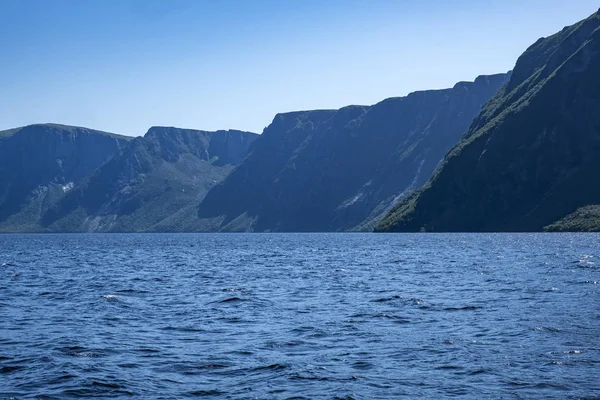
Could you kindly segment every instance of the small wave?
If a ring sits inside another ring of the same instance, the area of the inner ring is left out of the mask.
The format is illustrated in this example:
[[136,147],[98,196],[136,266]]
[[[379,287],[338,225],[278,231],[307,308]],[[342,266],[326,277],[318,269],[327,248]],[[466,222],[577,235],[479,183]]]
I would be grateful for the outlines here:
[[254,352],[247,350],[237,350],[235,351],[231,351],[230,354],[240,355],[245,356],[249,356],[254,354]]
[[539,327],[535,327],[535,330],[540,331],[545,331],[552,332],[556,333],[561,332],[561,329],[553,327],[537,326]]
[[542,382],[544,383],[539,383],[533,386],[533,388],[538,389],[550,389],[555,390],[568,391],[570,388],[567,386],[556,383],[546,382]]
[[280,342],[278,341],[269,341],[265,343],[264,347],[269,348],[276,348],[293,347],[300,346],[306,344],[306,342],[302,340],[291,340],[289,341]]
[[50,384],[63,384],[66,382],[72,381],[78,378],[78,376],[74,374],[66,373],[61,375],[54,377],[47,382]]
[[372,368],[372,364],[368,362],[364,361],[357,361],[352,364],[353,369],[354,368],[359,369],[368,369]]
[[215,370],[220,370],[225,369],[230,367],[229,365],[216,363],[198,364],[181,363],[171,365],[164,369],[164,371],[175,372],[182,375],[189,376],[199,375],[204,374],[208,371]]
[[289,332],[296,333],[305,333],[312,332],[316,329],[312,326],[302,326],[294,328]]
[[234,324],[247,322],[248,321],[244,319],[239,317],[230,317],[225,316],[221,317],[218,317],[217,320],[222,321],[226,323],[230,323]]
[[441,370],[459,370],[463,369],[463,367],[454,365],[441,365],[443,366],[436,367],[436,369]]
[[225,292],[233,292],[242,291],[242,289],[240,288],[224,288],[220,291]]
[[242,298],[234,296],[235,297],[224,298],[226,299],[220,300],[212,301],[207,304],[232,304],[244,302],[250,301],[249,300]]
[[370,301],[375,302],[387,302],[399,299],[402,297],[398,295],[394,295],[389,297],[378,298]]
[[100,355],[99,353],[89,352],[77,352],[79,353],[75,353],[72,355],[79,357],[100,357]]
[[[354,381],[358,379],[357,377],[353,375],[347,378],[335,377],[320,376],[315,374],[311,375],[299,373],[297,373],[290,376],[290,380],[297,380],[320,381],[334,381],[339,382]],[[351,397],[335,397],[335,399],[354,399]]]
[[57,349],[61,352],[67,355],[77,357],[100,357],[103,355],[101,354],[93,351],[89,351],[82,347],[78,346],[66,346],[68,347],[64,347]]
[[470,370],[469,375],[477,375],[481,374],[486,373],[489,371],[485,369],[477,369],[472,371],[471,372]]
[[328,377],[320,376],[310,376],[298,374],[296,374],[290,377],[291,380],[302,380],[321,381],[328,381],[329,379]]
[[573,261],[572,264],[577,264],[578,267],[583,268],[593,268],[597,267],[596,261],[591,260],[595,257],[592,255],[583,255],[580,259]]
[[295,328],[291,330],[290,329],[290,333],[293,333],[307,337],[314,338],[321,338],[329,336],[329,335],[326,330],[321,329],[319,328],[308,326],[300,326],[302,327]]
[[190,392],[189,391],[189,396],[196,397],[218,396],[226,394],[227,393],[220,391],[216,389],[209,389],[207,390],[197,390]]
[[160,350],[155,349],[151,348],[140,348],[135,350],[138,352],[145,353],[160,353]]
[[91,383],[92,386],[97,386],[107,388],[116,389],[120,389],[122,388],[119,384],[107,382],[93,380]]
[[445,311],[467,311],[476,310],[482,308],[479,306],[465,306],[461,307],[448,307],[442,309]]
[[275,364],[272,364],[264,366],[259,366],[251,369],[252,371],[271,370],[282,370],[287,368],[285,365],[277,363],[273,363]]
[[237,297],[232,297],[230,298],[228,298],[220,301],[218,302],[223,303],[240,302],[245,301],[244,299]]
[[115,292],[120,293],[149,293],[149,291],[145,290],[127,289],[121,289],[123,290],[118,290]]
[[10,373],[16,371],[18,371],[25,368],[24,366],[15,365],[13,366],[4,366],[0,368],[0,373],[4,374],[6,373]]
[[118,299],[119,298],[115,295],[109,294],[105,295],[102,296],[102,297],[107,300],[112,301],[117,301]]
[[2,263],[1,266],[4,267],[16,267],[17,265],[13,263],[9,262],[7,263]]
[[555,287],[554,287],[547,289],[543,290],[543,292],[555,292],[560,291],[560,289]]
[[110,395],[110,397],[115,397],[119,395],[133,396],[137,394],[127,389],[123,385],[111,382],[107,382],[99,380],[92,380],[83,387],[80,387],[76,389],[67,389],[62,392],[63,397],[70,397],[87,398],[98,397],[106,395]]
[[164,327],[160,328],[161,330],[166,331],[189,332],[204,332],[205,330],[200,328],[188,327],[182,327],[166,326],[168,327]]
[[138,368],[139,366],[138,364],[134,363],[121,363],[123,364],[118,364],[116,365],[120,368],[125,368],[127,369],[132,368],[130,369]]
[[404,324],[406,323],[410,323],[410,320],[404,317],[392,314],[382,313],[380,313],[373,316],[376,318],[380,318],[392,320],[395,323],[400,323]]
[[209,370],[218,369],[222,369],[229,368],[230,366],[225,364],[211,363],[208,364],[200,365],[195,368],[200,369],[204,369]]

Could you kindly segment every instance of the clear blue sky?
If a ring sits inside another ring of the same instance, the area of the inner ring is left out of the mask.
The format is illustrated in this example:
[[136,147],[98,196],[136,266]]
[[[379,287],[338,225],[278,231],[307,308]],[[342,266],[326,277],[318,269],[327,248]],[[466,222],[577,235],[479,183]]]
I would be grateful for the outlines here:
[[277,112],[321,108],[337,108],[350,104],[373,104],[387,97],[404,95],[415,90],[450,87],[457,81],[474,79],[477,75],[504,72],[512,68],[518,56],[539,37],[547,36],[595,12],[600,4],[589,0],[171,0],[0,0],[0,66],[0,130],[44,121],[76,125],[131,135],[142,135],[152,124],[211,130],[234,128],[261,132]]

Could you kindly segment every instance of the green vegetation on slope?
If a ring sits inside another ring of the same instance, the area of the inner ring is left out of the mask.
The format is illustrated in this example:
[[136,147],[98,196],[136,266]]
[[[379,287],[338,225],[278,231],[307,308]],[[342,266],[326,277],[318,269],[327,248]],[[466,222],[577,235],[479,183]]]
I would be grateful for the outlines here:
[[553,232],[600,232],[600,205],[589,205],[577,209],[576,211],[557,221],[545,227],[544,226],[544,231]]
[[441,166],[420,192],[400,204],[377,226],[376,231],[532,231],[539,230],[584,205],[600,203],[600,189],[591,184],[600,170],[596,161],[600,147],[600,16],[596,14],[546,39],[540,39],[519,58],[510,81],[488,102],[463,139],[447,156]]

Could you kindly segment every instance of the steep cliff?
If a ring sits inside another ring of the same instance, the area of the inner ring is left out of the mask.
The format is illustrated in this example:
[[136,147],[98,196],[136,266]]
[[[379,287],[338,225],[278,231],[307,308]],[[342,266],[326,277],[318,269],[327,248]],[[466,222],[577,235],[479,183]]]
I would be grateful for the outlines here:
[[128,143],[131,138],[84,128],[51,124],[38,124],[0,132],[0,231],[18,231],[39,230],[37,223],[42,213],[67,192],[78,182],[108,160]]
[[41,226],[50,231],[115,231],[119,232],[156,231],[180,231],[196,229],[196,206],[210,187],[224,178],[236,164],[242,161],[252,143],[259,135],[238,131],[223,131],[211,132],[165,127],[153,127],[142,137],[134,139],[116,156],[76,186],[53,207],[46,212],[41,220]]
[[449,154],[440,168],[422,190],[400,204],[381,222],[377,229],[383,231],[538,231],[587,205],[600,203],[600,189],[594,182],[600,171],[597,159],[600,154],[600,15],[596,13],[588,18],[548,38],[542,38],[529,48],[518,60],[510,80],[486,106],[475,120],[465,137]]
[[506,81],[508,74],[478,77],[474,82],[460,82],[450,89],[415,92],[401,98],[390,98],[372,106],[351,106],[336,110],[321,110],[278,114],[257,142],[248,158],[227,177],[224,182],[214,187],[199,205],[198,216],[207,223],[204,227],[208,229],[230,231],[332,231],[370,229],[379,216],[405,194],[419,187],[426,181],[447,152],[461,137],[483,105]]

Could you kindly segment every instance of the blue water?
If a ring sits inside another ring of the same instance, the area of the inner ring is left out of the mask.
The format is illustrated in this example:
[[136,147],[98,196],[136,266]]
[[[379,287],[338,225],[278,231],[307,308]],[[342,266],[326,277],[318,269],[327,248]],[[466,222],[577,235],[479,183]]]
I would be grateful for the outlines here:
[[343,234],[100,234],[96,235],[0,235],[0,398],[26,399],[111,398],[175,399],[198,397],[221,399],[390,399],[405,395],[411,398],[600,398],[600,235],[590,234],[421,234],[409,235]]

